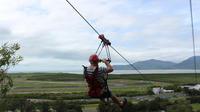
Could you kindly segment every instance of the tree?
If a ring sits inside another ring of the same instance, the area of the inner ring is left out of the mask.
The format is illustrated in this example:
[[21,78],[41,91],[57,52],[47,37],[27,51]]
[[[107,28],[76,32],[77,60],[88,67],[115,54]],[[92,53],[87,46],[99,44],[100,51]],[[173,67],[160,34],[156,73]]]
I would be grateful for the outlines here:
[[20,49],[20,45],[18,43],[12,44],[11,44],[6,43],[1,46],[0,47],[0,96],[1,94],[0,99],[3,95],[4,97],[9,90],[10,90],[13,85],[13,82],[11,78],[7,73],[10,68],[15,66],[16,65],[21,61],[24,59],[20,56],[16,55],[16,52]]
[[57,111],[55,112],[67,112],[68,109],[67,104],[67,103],[61,100],[59,100],[55,102],[53,106],[53,109]]
[[82,112],[81,105],[79,103],[67,102],[66,102],[62,100],[57,100],[57,101],[53,103],[52,108],[53,109],[57,112]]
[[41,104],[40,102],[38,106],[41,112],[50,112],[50,103],[48,102],[41,102]]
[[121,112],[121,110],[117,105],[110,102],[109,102],[105,104],[104,103],[100,103],[97,109],[98,112]]
[[189,102],[190,101],[184,100],[178,100],[176,101],[175,101],[173,105],[167,107],[167,108],[166,112],[192,112],[192,108]]

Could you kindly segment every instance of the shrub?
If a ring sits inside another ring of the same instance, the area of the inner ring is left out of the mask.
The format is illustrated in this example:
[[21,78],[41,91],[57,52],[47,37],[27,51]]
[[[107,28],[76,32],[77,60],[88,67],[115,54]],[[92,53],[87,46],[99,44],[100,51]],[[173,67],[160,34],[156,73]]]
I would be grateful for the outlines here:
[[200,96],[192,96],[186,99],[188,100],[192,103],[200,103]]
[[194,96],[200,95],[200,91],[198,90],[192,89],[184,88],[184,91],[187,95]]
[[179,101],[175,101],[174,104],[167,107],[166,112],[192,112],[192,108],[189,102],[185,100],[177,100]]
[[180,85],[174,84],[175,85],[170,85],[163,88],[169,90],[174,90],[176,92],[181,92],[182,91],[182,87],[181,89]]
[[53,107],[52,108],[58,112],[67,112],[67,104],[63,101],[56,101],[53,105]]
[[50,108],[51,106],[50,102],[42,102],[37,104],[38,109],[42,112],[50,112]]
[[36,107],[34,103],[26,100],[24,99],[5,99],[7,100],[3,102],[7,105],[5,105],[5,110],[6,110],[9,111],[7,110],[13,111],[20,110],[22,112],[32,112],[36,110]]
[[46,102],[32,102],[25,99],[13,98],[9,99],[5,99],[7,100],[2,102],[0,99],[0,103],[4,104],[3,109],[2,108],[0,105],[0,112],[11,111],[15,111],[19,110],[21,112],[35,112],[36,110],[40,110],[40,112],[51,112],[52,109],[56,111],[57,112],[82,112],[82,111],[81,107],[79,103],[73,103],[71,102],[67,103],[63,101]]
[[105,104],[101,103],[99,104],[98,109],[97,107],[98,112],[121,112],[119,107],[116,105],[110,102],[109,102]]
[[141,101],[137,104],[132,104],[134,103],[129,102],[125,105],[123,109],[121,109],[116,105],[109,102],[109,103],[105,105],[105,104],[100,103],[98,108],[98,112],[151,112],[155,111],[164,110],[168,107],[167,106],[171,104],[168,100],[159,98],[154,99],[156,100],[150,101]]
[[53,109],[57,111],[55,112],[67,112],[71,111],[78,112],[82,112],[82,110],[80,104],[76,104],[71,102],[69,103],[67,103],[61,100],[54,102],[52,106]]

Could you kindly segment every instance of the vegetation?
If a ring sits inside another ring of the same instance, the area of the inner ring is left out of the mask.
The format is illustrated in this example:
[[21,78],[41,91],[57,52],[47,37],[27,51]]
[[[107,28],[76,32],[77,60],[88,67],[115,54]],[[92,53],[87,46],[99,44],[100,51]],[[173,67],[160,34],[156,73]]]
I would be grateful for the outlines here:
[[[113,75],[109,75],[109,79],[115,80],[117,79],[122,80],[138,80],[153,81],[164,82],[178,84],[183,84],[194,83],[195,78],[195,74],[191,73],[173,73],[171,74],[143,74],[145,78],[145,79],[140,76],[141,75],[135,74],[129,74]],[[32,80],[47,81],[78,81],[76,80],[82,81],[83,79],[83,77],[81,75],[65,73],[36,73],[38,74],[33,74],[32,76],[28,78],[28,80]],[[196,74],[199,75],[200,75],[200,74]]]
[[7,72],[9,68],[14,66],[20,62],[21,60],[22,62],[22,57],[20,56],[16,56],[16,50],[17,52],[20,48],[19,44],[10,44],[10,45],[6,43],[7,44],[2,45],[0,48],[0,93],[1,97],[2,95],[4,96],[9,90],[13,85],[13,82],[10,76],[8,76]]
[[[134,103],[131,102],[127,103],[126,110],[120,110],[115,104],[111,103],[104,105],[100,104],[98,107],[99,99],[91,99],[86,95],[87,91],[87,88],[83,79],[82,75],[65,73],[13,73],[9,74],[14,80],[14,89],[11,90],[7,96],[7,98],[16,99],[24,99],[29,100],[30,98],[32,104],[36,105],[36,109],[41,110],[45,110],[49,111],[53,109],[54,110],[62,108],[63,107],[52,107],[51,102],[55,102],[59,103],[60,100],[64,100],[64,103],[71,104],[77,104],[83,106],[82,109],[86,110],[89,108],[93,110],[97,108],[99,112],[128,112],[132,110],[131,112],[136,109],[136,112],[144,112],[146,111],[151,112],[162,109],[169,111],[173,109],[179,111],[179,105],[175,105],[174,102],[180,99],[185,101],[186,98],[180,98],[172,94],[170,96],[172,100],[166,101],[166,99],[161,99],[154,101],[142,101],[134,99]],[[120,97],[131,97],[145,95],[152,95],[152,87],[156,87],[158,86],[163,87],[166,89],[172,89],[176,92],[186,91],[178,87],[183,84],[193,83],[194,76],[190,74],[145,74],[146,80],[143,79],[139,76],[141,75],[131,74],[128,75],[110,75],[108,80],[109,86],[116,95]],[[190,106],[184,106],[189,109],[188,112],[191,110],[191,106],[194,109],[198,109],[196,105],[198,103],[194,103],[191,105],[187,103],[194,101],[191,99],[187,99],[186,104]],[[149,98],[154,98],[159,95],[149,96]],[[60,104],[64,104],[61,101]],[[110,105],[109,107],[106,105]],[[104,108],[104,110],[100,109]]]
[[197,103],[199,103],[200,105],[200,96],[192,96],[186,99],[189,100],[192,104]]
[[87,93],[31,93],[27,94],[10,94],[5,97],[9,98],[13,98],[28,99],[41,99],[56,100],[68,100],[83,99],[88,99],[87,95],[85,94]]
[[186,100],[177,100],[174,102],[170,102],[170,101],[166,99],[156,98],[155,100],[149,101],[142,101],[136,104],[134,104],[130,102],[127,103],[123,109],[121,109],[115,105],[111,103],[105,104],[100,103],[98,108],[98,112],[157,112],[163,110],[165,110],[167,112],[192,112],[192,107],[188,101]]
[[0,111],[5,111],[7,103],[8,100],[5,97],[8,91],[12,88],[13,84],[13,80],[12,79],[7,73],[10,68],[13,67],[21,61],[22,61],[22,57],[21,56],[17,56],[16,53],[20,48],[19,44],[7,44],[7,43],[0,46]]
[[188,95],[192,96],[196,96],[200,95],[200,91],[199,90],[191,89],[184,88],[183,91]]
[[192,108],[193,108],[194,112],[200,112],[200,104],[191,104]]
[[171,85],[164,87],[164,89],[169,90],[174,90],[176,92],[180,92],[184,90],[184,88],[183,90],[180,86],[182,85],[178,84],[175,84]]
[[[17,98],[13,99],[12,98],[8,100],[6,100],[6,104],[4,101],[5,104],[3,108],[4,108],[4,111],[17,111],[17,110],[21,112],[36,112],[34,111],[39,110],[41,112],[52,112],[53,110],[57,112],[82,112],[81,105],[78,103],[69,102],[65,102],[61,100],[59,100],[51,102],[32,102],[28,100],[24,99],[15,99]],[[1,104],[1,100],[0,102]]]
[[192,112],[192,106],[189,104],[191,103],[186,100],[177,100],[179,101],[175,101],[174,104],[169,106],[166,111],[169,112]]
[[83,77],[81,75],[66,73],[33,73],[33,75],[26,80],[31,80],[46,81],[83,81]]

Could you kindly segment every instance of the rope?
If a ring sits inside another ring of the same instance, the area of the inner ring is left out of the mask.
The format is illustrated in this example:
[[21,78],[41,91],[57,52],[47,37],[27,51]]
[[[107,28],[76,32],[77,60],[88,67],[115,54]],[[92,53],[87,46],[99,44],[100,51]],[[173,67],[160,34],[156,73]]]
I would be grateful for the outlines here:
[[108,55],[111,62],[111,57],[109,47],[107,45]]
[[103,43],[100,51],[98,54],[99,57],[104,47]]
[[101,40],[101,42],[98,47],[95,53],[96,55],[98,53],[99,49],[101,46],[103,42]]
[[108,46],[107,45],[105,46],[107,57],[110,61],[110,54],[109,56]]
[[195,81],[197,84],[197,69],[196,56],[195,42],[194,26],[193,21],[193,13],[192,4],[192,0],[189,0],[190,4],[190,8],[191,22],[191,28],[192,32],[193,46],[193,52],[194,60],[193,58],[194,62],[194,66],[195,76]]

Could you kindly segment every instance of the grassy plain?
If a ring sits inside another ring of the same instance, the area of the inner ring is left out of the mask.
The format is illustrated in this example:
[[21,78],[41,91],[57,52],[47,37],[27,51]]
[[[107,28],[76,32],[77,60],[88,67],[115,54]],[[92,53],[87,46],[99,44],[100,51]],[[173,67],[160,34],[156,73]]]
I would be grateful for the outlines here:
[[[86,92],[87,90],[87,86],[83,79],[82,75],[73,74],[61,73],[32,73],[26,74],[28,73],[21,73],[23,74],[17,73],[19,74],[11,74],[12,77],[14,81],[14,89],[11,90],[11,93],[65,93],[82,92]],[[141,92],[146,92],[148,87],[155,86],[165,86],[170,85],[170,83],[163,81],[163,82],[148,80],[144,80],[140,79],[140,76],[136,75],[110,75],[108,81],[109,85],[113,92],[117,94],[123,94],[133,92],[138,92],[143,93]]]
[[[87,86],[85,82],[84,81],[83,76],[78,74],[60,73],[12,73],[14,74],[10,74],[13,79],[14,83],[14,85],[13,89],[9,92],[10,96],[17,97],[23,97],[32,99],[53,100],[57,99],[68,100],[78,101],[82,102],[86,110],[89,109],[95,109],[98,103],[98,100],[82,100],[84,99],[88,99],[87,95],[86,94],[87,90]],[[137,74],[117,75],[109,75],[109,78],[108,83],[111,90],[118,96],[123,96],[130,97],[142,95],[147,95],[148,93],[149,88],[155,86],[159,86],[163,87],[175,84],[183,84],[194,83],[195,77],[195,76],[196,75],[187,73],[188,74],[143,74],[144,78],[140,77],[142,76]],[[193,105],[194,108],[196,108],[196,105]]]

